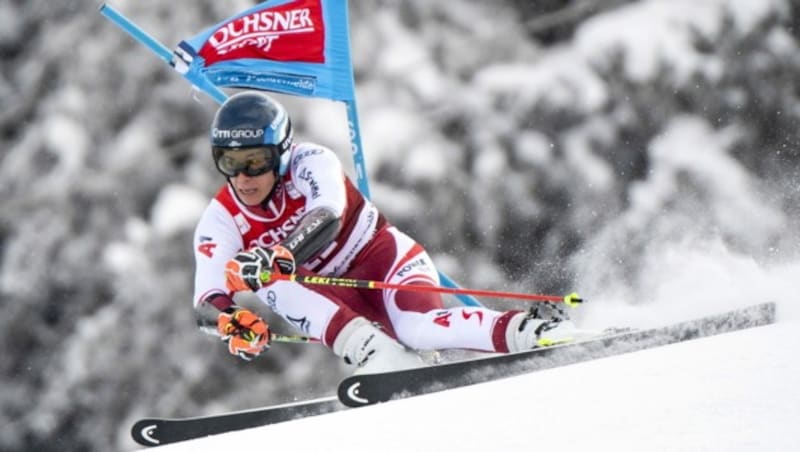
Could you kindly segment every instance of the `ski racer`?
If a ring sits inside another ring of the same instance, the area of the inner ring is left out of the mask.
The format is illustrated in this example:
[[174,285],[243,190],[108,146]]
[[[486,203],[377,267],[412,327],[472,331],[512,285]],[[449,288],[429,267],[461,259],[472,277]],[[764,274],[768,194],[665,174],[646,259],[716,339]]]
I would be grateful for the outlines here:
[[235,303],[232,296],[239,291],[254,291],[259,300],[305,335],[316,338],[361,373],[421,366],[418,350],[467,349],[494,352],[515,352],[565,340],[573,325],[559,316],[542,320],[534,312],[512,311],[502,312],[481,307],[444,308],[440,294],[313,285],[284,280],[262,281],[260,275],[265,271],[289,274],[334,276],[409,285],[439,285],[439,278],[433,262],[422,246],[390,223],[352,184],[333,151],[315,143],[294,143],[291,119],[283,106],[261,91],[246,91],[230,96],[216,112],[210,132],[211,148],[215,166],[227,179],[206,208],[196,228],[193,245],[196,263],[194,306],[198,309],[212,307],[217,316],[216,329],[231,353],[249,361],[270,347],[270,326],[254,312]]

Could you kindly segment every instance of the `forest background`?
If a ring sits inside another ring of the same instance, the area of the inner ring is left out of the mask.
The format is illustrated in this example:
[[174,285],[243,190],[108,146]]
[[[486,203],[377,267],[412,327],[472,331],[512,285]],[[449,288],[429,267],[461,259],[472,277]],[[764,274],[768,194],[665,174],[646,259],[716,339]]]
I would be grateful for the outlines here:
[[[467,287],[553,293],[577,290],[601,312],[604,301],[645,305],[690,255],[723,255],[757,269],[797,261],[799,249],[800,4],[792,0],[494,1],[350,1],[352,47],[360,118],[373,200],[389,219],[423,243],[446,274]],[[196,331],[191,304],[193,269],[191,234],[200,213],[223,180],[213,169],[206,135],[216,104],[96,13],[99,3],[87,0],[6,0],[0,4],[0,253],[0,450],[83,451],[131,448],[128,430],[134,420],[149,415],[185,417],[325,395],[347,370],[330,352],[318,346],[278,345],[250,364],[231,357],[217,340]],[[242,0],[118,1],[111,3],[168,46],[256,3]],[[326,144],[350,163],[344,107],[332,102],[282,98],[292,113],[298,138]],[[719,269],[711,265],[691,277],[711,281]],[[494,308],[521,307],[508,301],[482,300]]]

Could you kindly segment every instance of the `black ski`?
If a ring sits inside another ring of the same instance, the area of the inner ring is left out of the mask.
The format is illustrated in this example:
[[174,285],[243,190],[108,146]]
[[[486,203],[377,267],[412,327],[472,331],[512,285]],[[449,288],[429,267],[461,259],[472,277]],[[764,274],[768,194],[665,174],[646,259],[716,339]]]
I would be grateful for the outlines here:
[[356,375],[342,381],[338,389],[338,397],[330,397],[217,415],[178,419],[148,418],[136,422],[130,431],[134,440],[143,446],[155,446],[238,430],[277,423],[342,410],[346,406],[357,407],[395,399],[424,394],[544,369],[600,358],[771,323],[775,317],[775,303],[765,303],[734,311],[654,329],[630,331],[612,334],[580,342],[538,349],[526,352],[451,363],[430,367],[378,374]]
[[132,428],[131,433],[134,440],[138,443],[145,446],[155,446],[238,430],[272,424],[336,411],[344,408],[335,396],[311,400],[217,415],[212,415],[192,418],[168,419],[150,418],[137,421]]
[[594,359],[631,352],[736,330],[773,323],[775,316],[775,303],[765,303],[737,310],[658,328],[617,333],[579,342],[536,349],[528,352],[500,355],[427,367],[385,373],[356,375],[347,378],[341,382],[338,388],[338,396],[342,403],[351,407],[363,406],[395,399],[435,392],[453,388]]

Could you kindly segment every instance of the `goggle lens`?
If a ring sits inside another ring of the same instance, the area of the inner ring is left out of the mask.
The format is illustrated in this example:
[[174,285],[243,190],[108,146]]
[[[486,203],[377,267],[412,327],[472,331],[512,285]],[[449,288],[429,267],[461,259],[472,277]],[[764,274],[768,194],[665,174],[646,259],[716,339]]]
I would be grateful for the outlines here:
[[236,177],[240,172],[249,177],[253,177],[262,175],[274,169],[277,153],[273,147],[260,147],[256,148],[233,149],[223,148],[212,148],[216,166],[221,173],[228,177]]

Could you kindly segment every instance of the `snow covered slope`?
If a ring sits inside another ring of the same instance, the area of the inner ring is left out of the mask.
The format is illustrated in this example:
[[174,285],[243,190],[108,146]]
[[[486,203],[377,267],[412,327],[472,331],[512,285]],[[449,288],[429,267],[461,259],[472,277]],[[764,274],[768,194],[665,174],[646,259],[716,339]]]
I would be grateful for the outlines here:
[[778,324],[589,362],[451,391],[166,446],[157,449],[168,452],[240,449],[310,451],[346,450],[350,452],[381,450],[396,451],[593,450],[637,451],[781,451],[800,450],[800,386],[797,381],[800,374],[800,322],[794,312],[797,303],[783,302],[778,305]]

